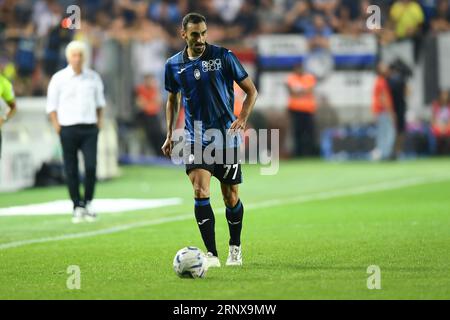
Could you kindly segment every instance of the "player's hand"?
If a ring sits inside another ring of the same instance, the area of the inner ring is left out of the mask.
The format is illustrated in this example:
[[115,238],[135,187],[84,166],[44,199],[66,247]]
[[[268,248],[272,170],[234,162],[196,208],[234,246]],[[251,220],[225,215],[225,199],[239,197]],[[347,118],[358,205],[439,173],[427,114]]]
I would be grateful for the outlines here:
[[237,118],[232,124],[229,130],[228,129],[228,134],[239,133],[241,129],[243,131],[244,131],[246,127],[246,123],[247,121],[243,119],[239,118]]
[[173,146],[172,137],[168,136],[165,141],[161,149],[163,153],[166,157],[170,157],[171,155]]
[[54,127],[57,134],[60,134],[61,130],[61,126],[59,125],[55,125]]
[[5,121],[4,120],[1,116],[0,118],[0,129],[2,127]]

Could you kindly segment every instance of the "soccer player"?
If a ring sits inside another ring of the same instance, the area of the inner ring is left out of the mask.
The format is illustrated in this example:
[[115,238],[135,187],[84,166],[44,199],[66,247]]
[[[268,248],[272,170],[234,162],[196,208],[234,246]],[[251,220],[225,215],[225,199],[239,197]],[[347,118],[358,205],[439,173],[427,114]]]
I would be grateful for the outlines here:
[[[166,107],[167,127],[167,137],[162,149],[166,156],[171,156],[173,145],[172,136],[175,122],[182,98],[185,111],[185,129],[188,133],[187,140],[190,150],[193,150],[199,145],[196,126],[200,121],[202,133],[209,129],[219,130],[225,136],[230,132],[238,132],[245,129],[248,118],[254,106],[257,96],[257,91],[252,81],[236,57],[230,50],[207,43],[207,26],[205,17],[196,13],[190,13],[183,17],[181,35],[187,45],[182,51],[168,59],[165,68],[165,87],[168,92],[168,99]],[[211,175],[220,180],[230,234],[228,258],[226,264],[231,266],[242,265],[241,234],[244,209],[238,193],[238,185],[242,182],[240,162],[236,156],[239,140],[234,140],[233,145],[228,145],[235,156],[232,161],[222,162],[218,156],[212,164],[202,158],[197,160],[195,152],[191,151],[186,165],[186,172],[192,184],[195,198],[195,216],[206,248],[209,267],[220,267],[215,239],[215,218],[210,203],[210,185]],[[237,118],[233,113],[234,103],[233,85],[235,81],[247,95],[243,103],[242,110]],[[214,143],[216,150],[221,149],[224,155],[226,145],[215,140],[211,142],[202,134],[201,141],[202,150]]]
[[[0,75],[0,97],[3,101],[0,102],[0,110],[2,111],[0,117],[0,129],[6,121],[13,117],[16,112],[15,94],[14,93],[13,87],[9,80],[4,77],[5,76]],[[4,103],[9,107],[9,110],[3,111],[3,107]],[[0,158],[1,156],[1,130],[0,132]]]

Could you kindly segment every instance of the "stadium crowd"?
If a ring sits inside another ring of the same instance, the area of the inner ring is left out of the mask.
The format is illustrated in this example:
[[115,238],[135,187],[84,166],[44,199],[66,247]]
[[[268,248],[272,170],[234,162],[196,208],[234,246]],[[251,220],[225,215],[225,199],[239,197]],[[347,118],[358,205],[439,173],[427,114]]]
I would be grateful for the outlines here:
[[[89,63],[94,70],[98,71],[104,80],[109,116],[125,121],[134,122],[138,112],[146,114],[149,119],[160,113],[162,103],[154,107],[154,100],[163,102],[164,95],[163,84],[165,59],[185,46],[179,35],[181,18],[189,11],[203,13],[208,19],[208,41],[234,48],[255,48],[257,36],[263,34],[302,34],[308,39],[311,50],[327,48],[329,44],[329,37],[335,33],[355,35],[374,31],[381,46],[411,38],[418,50],[423,36],[450,31],[450,0],[138,0],[0,0],[0,73],[13,82],[17,96],[45,96],[50,77],[65,65],[64,47],[72,40],[84,40],[89,46]],[[81,8],[81,29],[62,28],[63,19],[69,16],[65,9],[74,4]],[[367,10],[370,5],[377,5],[381,10],[381,29],[369,30],[366,24],[373,11]],[[144,85],[149,76],[155,79],[152,87]],[[148,137],[156,135],[148,131]]]
[[[432,33],[450,30],[449,0],[371,0],[211,0],[89,0],[33,0],[1,0],[0,5],[0,67],[4,75],[13,81],[18,96],[44,95],[49,77],[65,63],[63,49],[72,38],[87,40],[92,47],[92,66],[104,76],[114,73],[120,59],[111,47],[119,46],[124,50],[130,50],[135,72],[132,80],[135,85],[141,82],[146,74],[161,76],[166,57],[178,50],[183,44],[177,34],[181,17],[189,11],[201,12],[208,17],[209,38],[211,42],[238,46],[252,46],[256,35],[267,33],[303,33],[310,41],[311,46],[327,46],[327,38],[334,33],[352,34],[366,32],[367,6],[374,4],[382,8],[382,30],[379,34],[380,43],[385,44],[406,38],[416,39],[426,32]],[[82,28],[74,31],[61,28],[61,21],[67,15],[65,9],[74,3],[81,8]]]

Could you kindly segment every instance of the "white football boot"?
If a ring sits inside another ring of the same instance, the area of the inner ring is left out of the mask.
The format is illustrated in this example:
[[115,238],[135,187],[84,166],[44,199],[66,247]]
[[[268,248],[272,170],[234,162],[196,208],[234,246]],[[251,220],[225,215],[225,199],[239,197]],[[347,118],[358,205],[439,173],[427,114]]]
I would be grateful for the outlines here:
[[73,211],[72,222],[72,223],[77,224],[83,222],[83,220],[85,213],[85,209],[81,207],[75,207]]
[[221,267],[220,261],[219,261],[218,257],[214,256],[211,252],[208,252],[206,255],[208,269],[210,268]]
[[229,248],[229,253],[226,264],[228,266],[241,266],[242,264],[242,253],[241,246],[230,245]]
[[87,222],[95,222],[97,219],[97,215],[93,209],[92,202],[87,202],[86,204],[85,213],[84,217]]

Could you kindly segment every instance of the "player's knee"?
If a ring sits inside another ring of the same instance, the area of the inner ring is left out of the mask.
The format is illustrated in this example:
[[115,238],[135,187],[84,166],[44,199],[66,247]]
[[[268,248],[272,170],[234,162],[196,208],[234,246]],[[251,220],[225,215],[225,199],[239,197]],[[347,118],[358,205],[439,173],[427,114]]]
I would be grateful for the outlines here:
[[225,205],[229,208],[233,208],[237,204],[239,197],[238,199],[238,195],[237,191],[232,190],[228,190],[228,191],[223,193],[223,198]]
[[209,198],[210,194],[209,193],[209,188],[206,187],[199,184],[194,184],[194,192],[195,198]]

